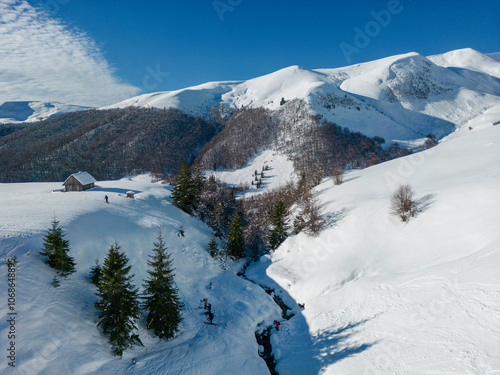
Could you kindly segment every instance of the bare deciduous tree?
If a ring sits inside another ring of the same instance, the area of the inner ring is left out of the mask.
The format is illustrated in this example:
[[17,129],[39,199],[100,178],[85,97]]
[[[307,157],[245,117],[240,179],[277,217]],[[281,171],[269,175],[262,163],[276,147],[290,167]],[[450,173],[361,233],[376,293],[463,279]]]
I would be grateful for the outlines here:
[[339,185],[342,184],[343,180],[343,169],[339,167],[335,167],[333,170],[332,174],[334,178],[334,181],[335,185]]
[[414,192],[410,185],[406,184],[407,185],[400,185],[391,197],[391,213],[395,215],[400,217],[403,222],[406,222],[416,215],[416,203],[414,199]]

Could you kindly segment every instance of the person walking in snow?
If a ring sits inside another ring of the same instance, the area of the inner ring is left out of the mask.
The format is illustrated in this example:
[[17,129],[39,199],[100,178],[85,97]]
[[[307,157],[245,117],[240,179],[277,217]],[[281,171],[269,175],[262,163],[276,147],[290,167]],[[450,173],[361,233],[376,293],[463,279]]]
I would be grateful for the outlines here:
[[108,205],[109,204],[108,197],[109,196],[105,195],[105,201]]
[[208,320],[209,324],[213,324],[213,317],[214,317],[213,313],[209,311],[208,316]]
[[275,324],[276,330],[279,331],[279,327],[280,325],[279,321],[275,320],[274,322]]

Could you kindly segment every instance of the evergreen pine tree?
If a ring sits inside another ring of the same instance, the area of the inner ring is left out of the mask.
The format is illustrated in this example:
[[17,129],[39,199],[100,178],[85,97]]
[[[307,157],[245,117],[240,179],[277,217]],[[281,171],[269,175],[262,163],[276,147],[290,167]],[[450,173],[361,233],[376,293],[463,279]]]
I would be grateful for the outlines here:
[[243,258],[245,255],[245,243],[241,217],[236,211],[232,218],[231,223],[229,228],[227,248],[227,254],[235,258]]
[[171,194],[171,198],[173,203],[179,208],[189,214],[192,214],[195,203],[195,197],[196,197],[194,184],[189,166],[184,158],[182,161],[176,181],[176,183]]
[[111,245],[107,256],[104,261],[101,271],[102,272],[99,283],[97,295],[100,299],[94,304],[98,311],[98,325],[102,328],[103,332],[109,339],[114,354],[121,356],[124,350],[135,343],[141,344],[139,336],[133,331],[137,329],[135,321],[139,316],[138,292],[131,283],[132,275],[128,275],[132,266],[127,266],[128,260],[124,253],[119,252],[120,248],[119,244],[116,243]]
[[183,305],[180,300],[178,295],[178,291],[174,283],[174,276],[171,257],[163,241],[161,230],[157,240],[154,244],[153,255],[149,256],[148,264],[151,268],[147,271],[150,276],[148,280],[145,280],[143,296],[143,307],[147,312],[147,325],[148,329],[152,329],[158,337],[168,339],[173,337],[178,331],[178,327],[182,319],[181,312]]
[[205,183],[205,177],[202,170],[199,160],[197,160],[193,168],[192,174],[193,196],[193,200],[192,204],[194,209],[196,210],[200,204],[201,197],[202,193]]
[[269,234],[268,238],[269,246],[270,250],[274,250],[287,238],[288,234],[287,235],[288,226],[286,222],[287,218],[287,211],[283,201],[280,197],[278,199],[274,207],[273,213],[271,221],[272,229]]
[[44,238],[44,249],[39,253],[43,256],[48,257],[46,263],[51,267],[57,270],[58,273],[62,276],[66,276],[74,272],[75,272],[75,263],[73,258],[69,254],[69,241],[64,239],[64,235],[63,230],[55,216],[52,222],[52,227],[48,231]]
[[214,235],[219,238],[222,238],[224,234],[223,233],[224,224],[223,215],[223,208],[221,203],[217,201],[217,203],[212,214],[211,222],[211,226],[214,231]]
[[56,275],[54,275],[51,285],[56,288],[60,286],[60,284],[59,280]]
[[219,251],[216,239],[214,234],[213,234],[210,241],[208,245],[208,249],[207,250],[210,256],[215,257],[216,257],[219,252]]
[[101,266],[99,264],[98,259],[96,259],[95,264],[95,266],[91,268],[90,275],[90,279],[91,283],[98,287],[99,283],[102,272]]

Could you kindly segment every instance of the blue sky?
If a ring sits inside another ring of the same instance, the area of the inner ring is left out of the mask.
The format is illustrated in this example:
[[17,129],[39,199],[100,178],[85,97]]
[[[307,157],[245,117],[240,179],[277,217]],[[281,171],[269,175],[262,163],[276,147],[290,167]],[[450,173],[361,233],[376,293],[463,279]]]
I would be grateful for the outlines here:
[[[266,74],[291,65],[300,65],[307,68],[334,68],[413,51],[428,55],[468,47],[487,53],[500,51],[500,1],[396,0],[319,1],[203,0],[192,1],[148,0],[28,0],[38,13],[43,8],[52,20],[61,24],[75,36],[78,30],[86,34],[85,38],[95,43],[92,53],[104,59],[117,82],[138,88],[143,92],[166,91],[217,80],[243,80]],[[365,36],[358,36],[360,30]]]

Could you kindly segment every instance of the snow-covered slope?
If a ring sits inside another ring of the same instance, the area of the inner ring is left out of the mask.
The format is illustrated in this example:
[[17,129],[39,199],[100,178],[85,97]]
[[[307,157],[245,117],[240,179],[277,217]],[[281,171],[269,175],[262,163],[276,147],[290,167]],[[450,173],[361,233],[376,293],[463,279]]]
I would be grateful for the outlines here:
[[[301,234],[290,237],[272,254],[246,270],[250,278],[282,290],[285,300],[305,303],[305,308],[273,334],[272,340],[280,374],[496,374],[500,369],[500,273],[500,125],[493,126],[500,118],[500,111],[497,107],[468,123],[472,130],[463,130],[445,139],[436,148],[359,171],[354,171],[345,176],[345,182],[337,187],[329,179],[316,188],[324,213],[328,219],[328,227],[316,238]],[[409,183],[415,191],[419,209],[418,216],[405,225],[389,213],[390,195],[400,183]]]
[[213,106],[219,102],[229,111],[244,107],[263,107],[274,110],[279,108],[282,100],[302,99],[310,106],[311,112],[321,115],[324,119],[370,136],[382,136],[388,141],[411,141],[433,133],[440,138],[450,133],[487,109],[500,103],[500,81],[498,77],[500,63],[493,58],[470,49],[455,51],[427,58],[416,53],[398,55],[362,64],[333,69],[308,69],[298,66],[292,66],[264,76],[241,82],[213,82],[176,91],[147,94],[121,102],[105,108],[134,105],[160,108],[174,106],[194,115],[208,117]]
[[[7,273],[6,258],[16,257],[17,368],[21,374],[265,374],[269,372],[258,353],[254,332],[260,322],[269,327],[275,318],[281,321],[280,331],[272,330],[271,342],[279,374],[374,374],[497,373],[500,366],[500,299],[500,189],[500,125],[500,105],[478,117],[430,150],[347,174],[339,187],[329,179],[316,188],[328,226],[319,236],[292,235],[276,251],[247,268],[246,277],[275,289],[296,315],[288,321],[281,318],[279,308],[260,287],[235,275],[238,265],[225,272],[205,253],[211,229],[169,204],[170,188],[145,177],[99,182],[96,188],[85,192],[57,193],[61,183],[0,184],[0,274]],[[129,258],[138,288],[146,276],[146,260],[160,227],[175,263],[177,283],[186,307],[179,337],[167,342],[156,340],[140,321],[139,334],[145,346],[126,350],[123,359],[112,357],[109,344],[95,326],[94,290],[87,275],[96,258],[103,259],[111,242],[118,241]],[[38,256],[44,234],[54,215],[63,223],[77,264],[77,272],[61,282],[59,289],[50,285],[54,273]],[[399,183],[410,183],[416,192],[420,213],[405,225],[389,213],[390,195]],[[205,297],[213,304],[217,326],[206,325],[199,303]],[[287,165],[279,156],[264,153],[247,167],[268,163],[277,168]],[[240,182],[251,170],[220,176]],[[0,322],[0,337],[7,337],[8,321]],[[135,190],[137,199],[126,199],[125,192]],[[181,225],[186,229],[186,237],[176,236]],[[0,313],[7,317],[7,304],[1,304]],[[110,197],[110,205],[104,203],[104,194]],[[306,304],[303,311],[297,303]]]
[[[211,82],[175,91],[151,93],[134,97],[104,108],[142,106],[159,108],[174,107],[196,116],[217,118],[231,113],[236,109],[244,107],[263,107],[274,110],[279,108],[283,100],[302,99],[308,104],[312,113],[321,115],[325,120],[334,122],[353,131],[359,131],[369,136],[381,136],[388,142],[411,142],[433,133],[439,138],[445,136],[494,105],[500,104],[500,64],[497,54],[483,54],[470,48],[427,57],[414,53],[404,54],[356,65],[332,69],[308,69],[298,66],[291,66],[266,75],[245,81]],[[32,121],[59,113],[85,109],[77,106],[69,106],[58,103],[28,102],[6,102],[0,108],[0,122]],[[211,110],[217,105],[216,111]]]
[[199,116],[207,116],[214,105],[221,101],[221,96],[230,91],[241,82],[231,82],[211,82],[200,85],[174,91],[145,94],[122,101],[116,104],[105,107],[102,109],[115,108],[124,108],[130,106],[162,108],[174,107],[192,115]]
[[[64,193],[52,191],[61,188],[61,183],[0,184],[0,275],[7,280],[7,258],[17,257],[15,310],[17,319],[15,345],[16,349],[16,368],[11,370],[3,360],[0,369],[0,373],[39,374],[56,375],[79,374],[111,374],[265,374],[268,368],[259,356],[254,332],[259,322],[268,325],[280,317],[279,309],[261,288],[237,276],[236,272],[242,264],[235,265],[235,270],[224,271],[205,251],[212,232],[207,226],[177,209],[168,202],[170,187],[157,183],[151,183],[147,177],[95,183],[97,187],[89,191]],[[147,261],[160,228],[173,258],[177,283],[185,308],[179,336],[171,341],[160,341],[145,329],[144,318],[139,323],[139,334],[144,344],[125,351],[123,358],[113,357],[109,343],[96,326],[95,289],[89,282],[88,274],[97,257],[102,263],[111,243],[118,241],[130,261],[134,284],[142,290],[142,282],[147,276]],[[71,252],[77,262],[77,272],[62,281],[59,288],[51,287],[51,281],[55,273],[43,263],[39,254],[42,244],[42,238],[54,215],[61,221],[70,242]],[[206,318],[199,306],[204,297],[212,304],[216,326],[204,324]],[[2,344],[6,343],[9,326],[6,318],[0,322],[0,334]],[[0,314],[7,317],[7,303],[1,303]],[[136,192],[136,199],[126,199],[128,189]],[[178,230],[181,225],[185,228],[185,237],[177,237]],[[3,287],[0,296],[7,302],[7,289]],[[107,194],[110,204],[103,202]]]
[[[210,171],[209,173],[221,181],[230,185],[244,189],[244,196],[247,197],[280,188],[290,182],[295,182],[298,180],[292,161],[284,155],[270,150],[267,150],[262,152],[257,156],[248,162],[242,169],[223,171]],[[255,171],[257,171],[257,177],[262,181],[262,185],[258,190],[256,186]]]
[[500,62],[500,52],[496,52],[498,53],[489,53],[485,55],[492,59],[498,62]]
[[90,108],[76,105],[69,105],[57,102],[25,101],[8,101],[0,105],[0,123],[31,122],[40,120],[59,114],[84,110],[89,109]]
[[494,58],[496,54],[487,55],[470,48],[463,49],[452,51],[442,54],[427,57],[435,64],[446,68],[450,67],[461,68],[479,72],[485,73],[497,78],[500,78],[500,66],[498,57]]

